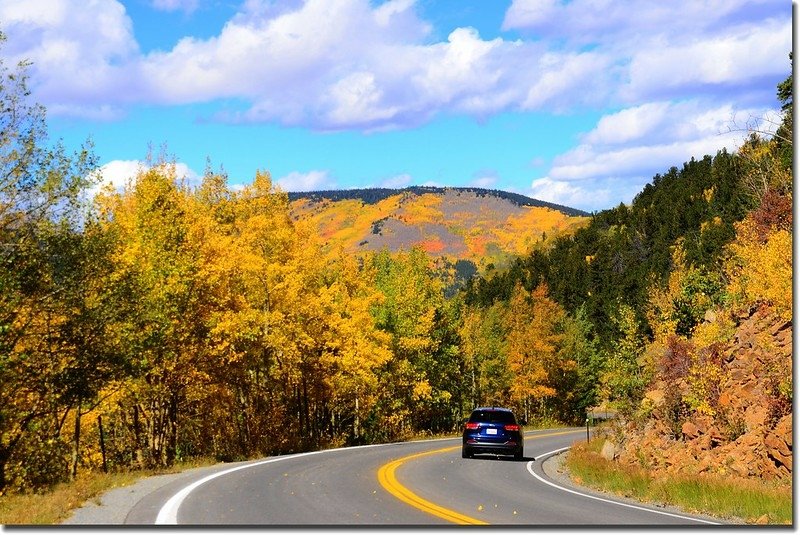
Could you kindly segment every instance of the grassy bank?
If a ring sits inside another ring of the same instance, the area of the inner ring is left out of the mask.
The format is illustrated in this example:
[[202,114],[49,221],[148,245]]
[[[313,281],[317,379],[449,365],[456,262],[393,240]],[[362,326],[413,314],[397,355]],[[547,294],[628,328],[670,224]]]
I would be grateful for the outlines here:
[[73,511],[88,501],[98,497],[109,490],[130,485],[145,477],[182,471],[190,468],[215,464],[212,459],[198,459],[189,462],[177,464],[170,469],[156,470],[134,470],[107,474],[100,472],[83,472],[73,481],[62,483],[45,492],[40,493],[8,494],[0,497],[0,525],[47,525],[58,524],[70,517]]
[[580,484],[593,488],[643,501],[673,505],[692,512],[704,513],[723,518],[739,518],[748,523],[792,524],[792,487],[781,487],[765,482],[729,480],[707,476],[680,476],[660,477],[641,469],[609,461],[599,454],[603,441],[597,438],[588,444],[584,443],[576,444],[567,455],[566,464],[573,478]]

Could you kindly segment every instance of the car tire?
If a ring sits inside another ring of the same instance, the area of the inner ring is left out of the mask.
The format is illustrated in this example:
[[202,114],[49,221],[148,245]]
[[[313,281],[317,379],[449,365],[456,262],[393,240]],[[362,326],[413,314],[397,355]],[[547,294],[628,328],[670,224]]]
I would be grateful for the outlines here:
[[514,459],[517,461],[522,461],[524,458],[523,451],[522,449],[518,449],[514,454]]
[[472,458],[472,454],[468,448],[464,447],[462,447],[462,458]]

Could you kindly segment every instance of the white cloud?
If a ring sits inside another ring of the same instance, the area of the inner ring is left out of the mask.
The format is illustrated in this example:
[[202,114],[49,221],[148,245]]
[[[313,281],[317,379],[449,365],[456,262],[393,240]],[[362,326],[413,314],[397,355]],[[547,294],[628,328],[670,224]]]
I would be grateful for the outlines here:
[[325,98],[329,103],[330,108],[327,115],[327,121],[329,125],[345,125],[350,127],[361,124],[367,126],[389,120],[398,113],[399,108],[395,106],[385,106],[384,101],[384,92],[377,86],[374,74],[367,72],[356,72],[337,82],[328,90]]
[[647,178],[694,157],[699,158],[707,154],[712,155],[724,147],[733,152],[741,145],[747,133],[739,129],[758,117],[769,117],[772,112],[767,108],[736,110],[730,104],[718,105],[695,101],[680,103],[658,102],[630,108],[602,117],[596,128],[583,136],[581,144],[555,158],[548,174],[550,178],[562,181],[584,180],[609,176]]
[[760,26],[736,28],[723,35],[682,40],[678,44],[670,46],[660,45],[641,48],[633,55],[630,66],[630,82],[620,90],[627,99],[639,99],[678,94],[683,87],[693,92],[705,86],[732,85],[747,84],[753,80],[760,81],[766,76],[784,75],[788,69],[788,54],[792,47],[792,20],[767,20]]
[[553,18],[560,7],[558,0],[514,0],[506,13],[503,24],[503,29],[537,28]]
[[613,144],[622,143],[641,138],[651,133],[658,127],[663,125],[666,113],[670,106],[669,102],[653,102],[621,111],[601,118],[596,128],[584,136],[584,142],[591,144]]
[[790,3],[779,0],[714,0],[699,2],[692,0],[641,3],[635,0],[600,1],[596,0],[514,0],[506,13],[503,28],[517,30],[551,44],[553,50],[575,51],[589,49],[614,72],[605,78],[612,80],[611,95],[620,102],[635,104],[654,99],[679,98],[700,92],[724,94],[724,86],[736,86],[741,94],[750,90],[761,103],[774,96],[774,84],[764,84],[765,77],[779,81],[788,71],[788,54],[792,47],[792,16]]
[[[442,114],[467,114],[482,119],[501,112],[540,111],[555,113],[605,109],[595,128],[579,138],[578,145],[556,157],[534,190],[556,202],[584,207],[611,191],[648,181],[655,173],[722,147],[737,148],[745,134],[729,131],[729,125],[764,115],[775,102],[775,83],[787,76],[791,44],[791,6],[783,0],[723,0],[640,3],[633,0],[512,0],[502,27],[519,31],[520,39],[484,39],[474,28],[456,28],[443,40],[433,39],[431,25],[419,17],[414,0],[246,0],[218,34],[207,38],[184,37],[171,49],[141,54],[130,19],[118,0],[5,0],[0,3],[0,19],[9,38],[2,52],[10,61],[33,59],[32,88],[51,113],[114,121],[132,104],[168,105],[211,102],[231,98],[245,105],[241,114],[216,116],[218,120],[274,123],[330,131],[350,129],[369,132],[418,126]],[[333,188],[329,171],[292,172],[276,182],[287,190]],[[196,10],[197,0],[150,0],[154,8]],[[412,177],[400,174],[383,181],[406,185]],[[473,177],[475,184],[493,184],[489,175]],[[600,193],[586,197],[593,187]]]
[[96,185],[91,188],[90,196],[94,197],[94,195],[102,189],[109,186],[116,191],[120,191],[141,172],[146,168],[143,162],[136,160],[114,160],[100,167],[93,176],[93,180],[96,181]]
[[[774,84],[765,90],[764,78],[785,75],[790,44],[791,12],[775,0],[742,0],[643,4],[627,0],[617,2],[537,0],[515,0],[507,11],[503,27],[532,33],[536,39],[483,39],[474,28],[455,28],[444,41],[431,42],[431,25],[418,16],[414,0],[393,0],[374,5],[368,0],[247,0],[216,36],[205,38],[184,37],[172,49],[141,54],[126,9],[116,0],[7,0],[0,5],[0,17],[9,36],[8,50],[13,59],[34,59],[36,97],[54,113],[112,120],[132,104],[187,104],[234,98],[246,103],[247,110],[237,115],[218,115],[219,120],[279,123],[322,130],[354,129],[368,131],[417,126],[442,113],[462,113],[482,118],[505,111],[568,111],[585,106],[606,106],[609,101],[632,106],[704,91],[714,95],[721,85],[734,85],[742,92],[754,92],[754,102],[774,98]],[[196,9],[197,0],[150,0],[157,9]]]
[[[92,179],[95,183],[88,192],[89,197],[93,197],[104,188],[110,187],[115,191],[122,191],[127,185],[132,183],[139,174],[146,171],[150,168],[146,163],[138,160],[113,160],[101,166],[94,172]],[[175,175],[179,180],[183,180],[191,186],[197,186],[201,181],[201,176],[186,164],[182,162],[175,162],[174,167]]]
[[133,34],[132,23],[121,4],[114,0],[94,0],[85,3],[74,0],[4,0],[0,5],[0,20],[8,37],[2,53],[11,64],[25,59],[32,61],[32,85],[38,99],[64,115],[97,116],[87,110],[93,107],[108,109],[114,105],[135,100],[139,85],[130,63],[138,57],[138,45]]
[[690,40],[699,35],[708,35],[746,24],[751,24],[772,16],[784,9],[783,16],[791,18],[791,6],[782,0],[712,0],[699,2],[694,0],[675,0],[668,2],[651,2],[643,3],[637,0],[514,0],[504,16],[503,28],[521,30],[549,39],[565,39],[574,45],[593,43],[615,48],[635,49],[637,42],[660,39],[665,44]]
[[714,155],[723,148],[733,153],[743,143],[747,135],[747,127],[763,122],[759,128],[767,132],[779,122],[777,112],[766,108],[735,109],[732,105],[695,100],[676,103],[655,102],[624,109],[601,118],[594,129],[581,136],[580,144],[554,158],[546,177],[534,180],[530,194],[540,199],[590,210],[602,208],[620,202],[630,202],[637,192],[656,175],[693,158]]
[[[550,105],[564,108],[596,100],[608,84],[607,59],[594,53],[548,51],[543,43],[499,39],[485,40],[473,28],[456,28],[443,42],[428,42],[432,26],[418,17],[412,0],[393,0],[373,7],[368,0],[247,1],[216,36],[204,39],[184,37],[172,49],[141,54],[133,35],[131,20],[117,0],[95,0],[87,5],[75,0],[48,0],[54,4],[52,17],[37,21],[27,1],[10,0],[0,18],[11,22],[8,32],[18,51],[37,61],[36,83],[37,97],[56,113],[96,118],[91,106],[105,110],[101,116],[112,119],[133,103],[173,105],[237,98],[250,106],[240,115],[217,116],[224,120],[278,123],[324,130],[356,129],[366,131],[416,126],[442,113],[463,113],[484,117],[503,111],[546,109]],[[190,5],[176,0],[163,0],[162,8]],[[94,33],[83,29],[97,26],[98,19],[104,23]],[[584,91],[589,82],[595,90]]]
[[381,181],[379,187],[392,189],[397,188],[403,188],[411,185],[413,181],[413,177],[409,174],[405,173],[390,177]]
[[284,190],[293,192],[300,191],[308,191],[334,189],[336,185],[329,176],[328,171],[320,170],[313,170],[306,173],[294,171],[276,180],[275,184]]
[[526,194],[536,199],[562,205],[591,211],[600,208],[607,207],[612,201],[610,188],[599,188],[594,185],[581,186],[574,183],[554,180],[549,177],[543,177],[532,182],[530,189]]
[[537,199],[591,212],[602,210],[620,203],[629,203],[642,189],[649,180],[632,180],[628,178],[607,177],[579,182],[569,181],[561,181],[548,176],[533,180],[529,189],[520,192]]
[[500,177],[496,170],[492,169],[483,169],[474,173],[472,179],[469,184],[470,186],[482,188],[491,188],[495,187]]

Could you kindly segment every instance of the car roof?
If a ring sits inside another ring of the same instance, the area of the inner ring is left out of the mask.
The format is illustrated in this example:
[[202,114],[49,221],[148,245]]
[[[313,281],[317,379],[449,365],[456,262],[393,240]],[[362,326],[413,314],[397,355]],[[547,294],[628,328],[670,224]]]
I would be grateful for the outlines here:
[[514,412],[510,409],[501,407],[478,407],[473,410],[476,411],[499,411]]

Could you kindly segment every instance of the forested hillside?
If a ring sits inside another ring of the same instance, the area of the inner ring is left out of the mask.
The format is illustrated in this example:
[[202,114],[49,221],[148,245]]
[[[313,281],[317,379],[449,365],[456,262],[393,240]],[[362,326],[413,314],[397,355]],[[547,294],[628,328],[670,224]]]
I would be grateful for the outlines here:
[[[571,318],[582,332],[581,343],[565,352],[576,360],[577,381],[566,390],[551,377],[548,389],[528,390],[539,405],[565,418],[563,400],[577,396],[570,408],[581,410],[597,403],[619,416],[614,425],[609,456],[637,466],[669,472],[709,473],[736,477],[775,478],[790,484],[792,472],[792,265],[792,76],[777,87],[784,115],[774,134],[765,139],[754,131],[735,155],[722,151],[656,176],[630,204],[594,214],[589,225],[517,260],[509,270],[471,281],[464,292],[465,316],[475,339],[490,340],[489,333],[503,332],[495,311],[525,315],[523,304],[537,303],[546,294],[555,302],[548,316]],[[552,349],[536,350],[534,344],[555,340],[551,347],[559,348],[559,335],[570,330],[556,327],[530,333],[528,347],[515,348],[509,335],[493,348],[464,346],[465,353],[484,366],[492,366],[504,346],[509,367],[516,362],[545,362]],[[543,338],[541,333],[554,333],[553,338]],[[533,327],[536,315],[526,323]]]
[[[574,315],[580,310],[597,329],[598,338],[606,348],[619,335],[611,319],[618,302],[623,301],[635,310],[638,321],[643,322],[649,287],[664,283],[673,267],[672,252],[680,238],[688,262],[700,269],[710,295],[722,284],[713,274],[719,266],[724,247],[734,236],[734,226],[757,201],[746,183],[747,151],[758,152],[760,142],[754,138],[741,154],[730,154],[725,151],[685,163],[680,169],[673,167],[664,174],[656,176],[630,204],[592,214],[590,224],[571,235],[558,237],[550,248],[539,248],[515,261],[509,270],[470,282],[465,299],[468,304],[486,307],[498,300],[508,300],[515,284],[520,283],[529,291],[541,284],[546,284],[552,297]],[[685,317],[679,328],[684,335],[689,332],[698,318]]]
[[[631,422],[642,423],[668,409],[677,425],[699,412],[721,414],[714,387],[723,371],[717,344],[729,343],[738,321],[757,309],[791,322],[791,81],[778,91],[786,113],[775,136],[753,136],[737,153],[703,157],[655,178],[632,204],[594,214],[589,225],[573,235],[540,240],[507,271],[496,269],[459,295],[447,295],[447,281],[425,249],[344,251],[331,249],[314,218],[298,217],[288,195],[275,187],[268,172],[258,172],[245,188],[229,187],[225,173],[209,169],[198,187],[181,180],[169,155],[154,158],[122,187],[89,194],[98,177],[91,144],[72,154],[47,139],[46,110],[30,101],[24,65],[11,70],[0,62],[0,493],[46,488],[81,471],[171,466],[178,460],[207,455],[225,461],[455,431],[472,407],[488,404],[511,406],[528,424],[583,423],[588,408],[604,400]],[[782,358],[770,365],[770,426],[791,410],[790,362]],[[672,377],[680,385],[663,405],[645,403],[647,388]]]
[[298,220],[310,221],[321,238],[324,250],[333,253],[341,248],[348,254],[386,250],[393,252],[420,247],[444,269],[453,271],[454,287],[459,287],[475,273],[504,266],[516,256],[525,254],[539,243],[563,234],[569,234],[586,223],[588,214],[576,210],[541,202],[524,196],[500,191],[465,188],[410,187],[401,190],[375,189],[297,193],[289,193],[293,217]]

